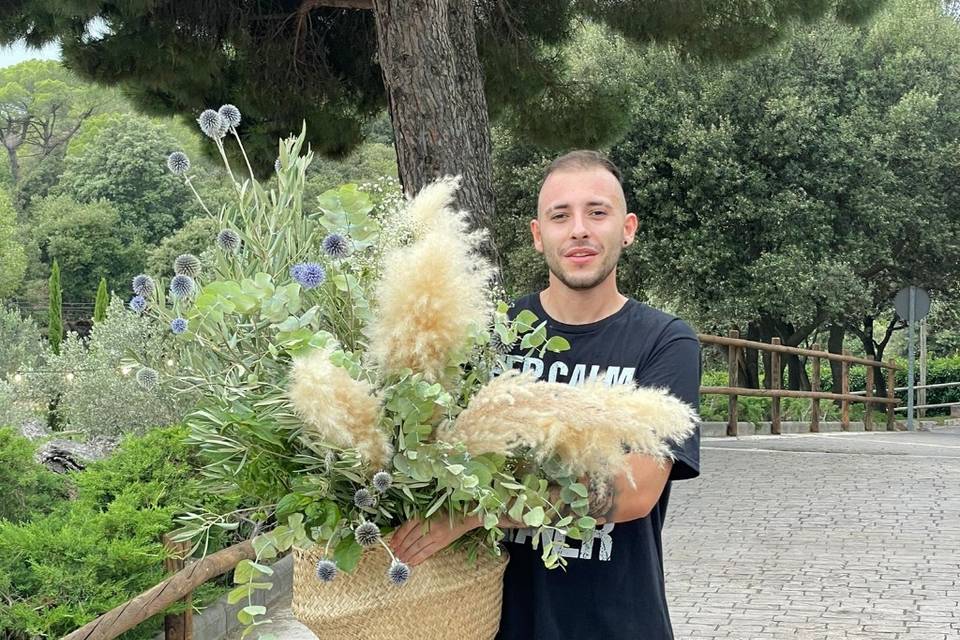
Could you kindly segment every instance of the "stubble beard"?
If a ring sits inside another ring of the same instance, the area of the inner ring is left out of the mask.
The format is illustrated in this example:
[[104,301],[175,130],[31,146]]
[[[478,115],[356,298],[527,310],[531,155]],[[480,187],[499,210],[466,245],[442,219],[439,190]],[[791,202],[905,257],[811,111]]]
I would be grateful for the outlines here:
[[562,258],[553,251],[544,253],[549,271],[564,285],[573,290],[586,290],[596,287],[606,279],[618,264],[621,252],[618,245],[612,253],[603,252],[604,258],[598,271],[593,275],[586,274],[582,275],[565,273],[562,267]]

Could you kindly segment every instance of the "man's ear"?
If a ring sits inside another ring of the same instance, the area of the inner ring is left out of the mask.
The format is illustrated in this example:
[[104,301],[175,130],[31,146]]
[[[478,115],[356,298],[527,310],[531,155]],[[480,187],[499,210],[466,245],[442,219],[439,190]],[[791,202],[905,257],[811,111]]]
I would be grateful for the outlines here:
[[633,213],[628,213],[625,218],[624,225],[624,245],[627,246],[633,243],[639,224],[638,217]]
[[534,247],[538,253],[543,253],[543,246],[540,231],[539,220],[535,218],[530,221],[530,228],[533,239]]

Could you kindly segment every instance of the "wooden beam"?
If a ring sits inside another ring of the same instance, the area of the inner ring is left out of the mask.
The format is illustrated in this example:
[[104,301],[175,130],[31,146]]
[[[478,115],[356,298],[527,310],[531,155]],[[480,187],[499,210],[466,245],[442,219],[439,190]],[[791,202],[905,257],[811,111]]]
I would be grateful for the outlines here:
[[765,397],[818,398],[822,400],[846,400],[850,402],[870,402],[893,405],[899,404],[899,399],[874,397],[869,400],[862,396],[850,394],[845,395],[828,392],[820,392],[789,390],[758,389],[739,387],[707,386],[701,386],[699,390],[700,394],[706,394],[727,395],[731,397],[742,396]]
[[193,591],[206,582],[235,568],[240,561],[246,559],[254,560],[256,556],[251,540],[247,540],[241,543],[216,552],[190,565],[136,597],[102,615],[62,638],[62,640],[113,640],[123,633],[133,628],[148,618],[164,610],[170,605]]
[[698,334],[699,342],[704,343],[729,346],[734,345],[743,348],[750,348],[769,352],[776,351],[780,353],[785,353],[813,357],[822,357],[833,361],[887,368],[891,367],[896,370],[901,369],[891,362],[883,363],[868,359],[800,348],[765,343],[708,334]]

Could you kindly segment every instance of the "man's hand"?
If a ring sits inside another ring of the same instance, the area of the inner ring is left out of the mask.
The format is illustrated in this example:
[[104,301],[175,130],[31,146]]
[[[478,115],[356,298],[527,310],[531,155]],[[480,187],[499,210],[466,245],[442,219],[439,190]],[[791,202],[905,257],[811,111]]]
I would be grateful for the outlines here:
[[434,554],[445,548],[471,530],[480,526],[478,518],[474,516],[470,516],[451,527],[448,516],[440,511],[436,519],[431,519],[428,526],[420,519],[409,520],[401,525],[394,533],[389,543],[391,549],[400,561],[404,562],[412,567],[416,566]]

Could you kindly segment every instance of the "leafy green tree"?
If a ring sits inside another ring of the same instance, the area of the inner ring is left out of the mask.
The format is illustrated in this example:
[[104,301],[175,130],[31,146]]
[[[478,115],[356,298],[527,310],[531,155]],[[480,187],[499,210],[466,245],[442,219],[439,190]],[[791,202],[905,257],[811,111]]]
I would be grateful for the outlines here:
[[[503,119],[523,137],[591,146],[607,139],[623,125],[623,97],[574,76],[564,57],[557,54],[584,18],[607,24],[632,41],[671,43],[696,56],[734,58],[746,56],[782,37],[795,24],[829,12],[845,20],[861,20],[880,4],[880,0],[721,0],[706,2],[632,0],[612,3],[606,0],[527,2],[516,0],[441,0],[434,2],[393,2],[389,0],[316,0],[239,3],[222,0],[200,3],[136,0],[121,3],[85,0],[9,0],[0,11],[0,41],[25,37],[32,45],[61,39],[65,61],[82,75],[112,84],[122,84],[139,105],[154,113],[174,113],[192,119],[203,109],[226,102],[240,106],[249,124],[241,128],[261,168],[275,158],[277,137],[299,130],[302,120],[310,121],[309,141],[313,149],[340,156],[361,142],[364,123],[388,105],[395,134],[400,177],[406,191],[413,193],[440,173],[464,174],[459,204],[474,214],[473,226],[485,226],[493,219],[489,119]],[[111,28],[94,38],[77,26],[101,17]]]
[[200,216],[190,220],[172,235],[164,239],[157,247],[150,249],[146,262],[146,271],[154,277],[173,277],[173,263],[177,256],[187,253],[199,256],[203,259],[202,253],[214,245],[219,228],[215,220],[206,216]]
[[58,355],[63,336],[62,297],[60,270],[58,262],[54,259],[49,280],[49,315],[47,332],[52,352]]
[[62,271],[63,289],[71,300],[89,300],[95,296],[96,285],[101,277],[113,282],[130,282],[142,267],[145,257],[145,247],[133,229],[123,224],[117,211],[110,202],[103,201],[81,204],[65,196],[43,198],[35,204],[34,209],[37,222],[34,233],[44,263],[60,262]]
[[118,211],[120,224],[133,228],[138,236],[150,244],[155,244],[181,226],[194,210],[194,202],[188,188],[166,169],[166,157],[181,145],[162,125],[142,116],[121,114],[107,120],[89,142],[79,147],[77,153],[68,153],[56,193],[70,196],[79,203],[89,203],[104,199],[109,201]]
[[30,60],[0,70],[0,141],[6,152],[12,184],[17,184],[22,176],[22,166],[25,154],[41,160],[57,153],[62,154],[64,148],[86,119],[103,109],[112,107],[118,100],[116,92],[100,89],[82,80],[57,62]]
[[[831,324],[840,326],[839,350],[845,330],[870,328],[881,317],[885,330],[863,350],[882,359],[886,338],[898,325],[889,314],[896,289],[910,282],[941,292],[960,276],[960,234],[957,141],[960,137],[960,76],[951,72],[960,53],[960,27],[932,1],[906,0],[892,3],[869,28],[855,28],[829,19],[799,30],[792,40],[752,59],[718,68],[685,58],[674,51],[648,47],[622,68],[633,90],[628,134],[609,150],[624,172],[628,203],[641,219],[637,244],[627,250],[618,275],[628,292],[639,297],[651,296],[690,318],[704,331],[721,333],[736,325],[750,338],[767,341],[777,335],[787,344],[800,345]],[[550,154],[507,135],[506,144],[497,144],[495,174],[501,213],[514,219],[498,221],[497,235],[515,291],[541,284],[544,273],[530,247],[528,224],[535,209],[536,187]],[[792,388],[807,385],[799,360],[787,358]],[[752,366],[740,379],[755,385],[760,381],[755,353]],[[576,45],[591,54],[598,46],[576,40]]]
[[94,323],[101,322],[106,319],[109,297],[106,278],[101,277],[98,287],[96,295],[93,319]]
[[16,223],[17,217],[9,196],[4,190],[0,187],[0,299],[9,297],[17,291],[22,281],[26,268],[26,257],[24,248],[20,241]]

